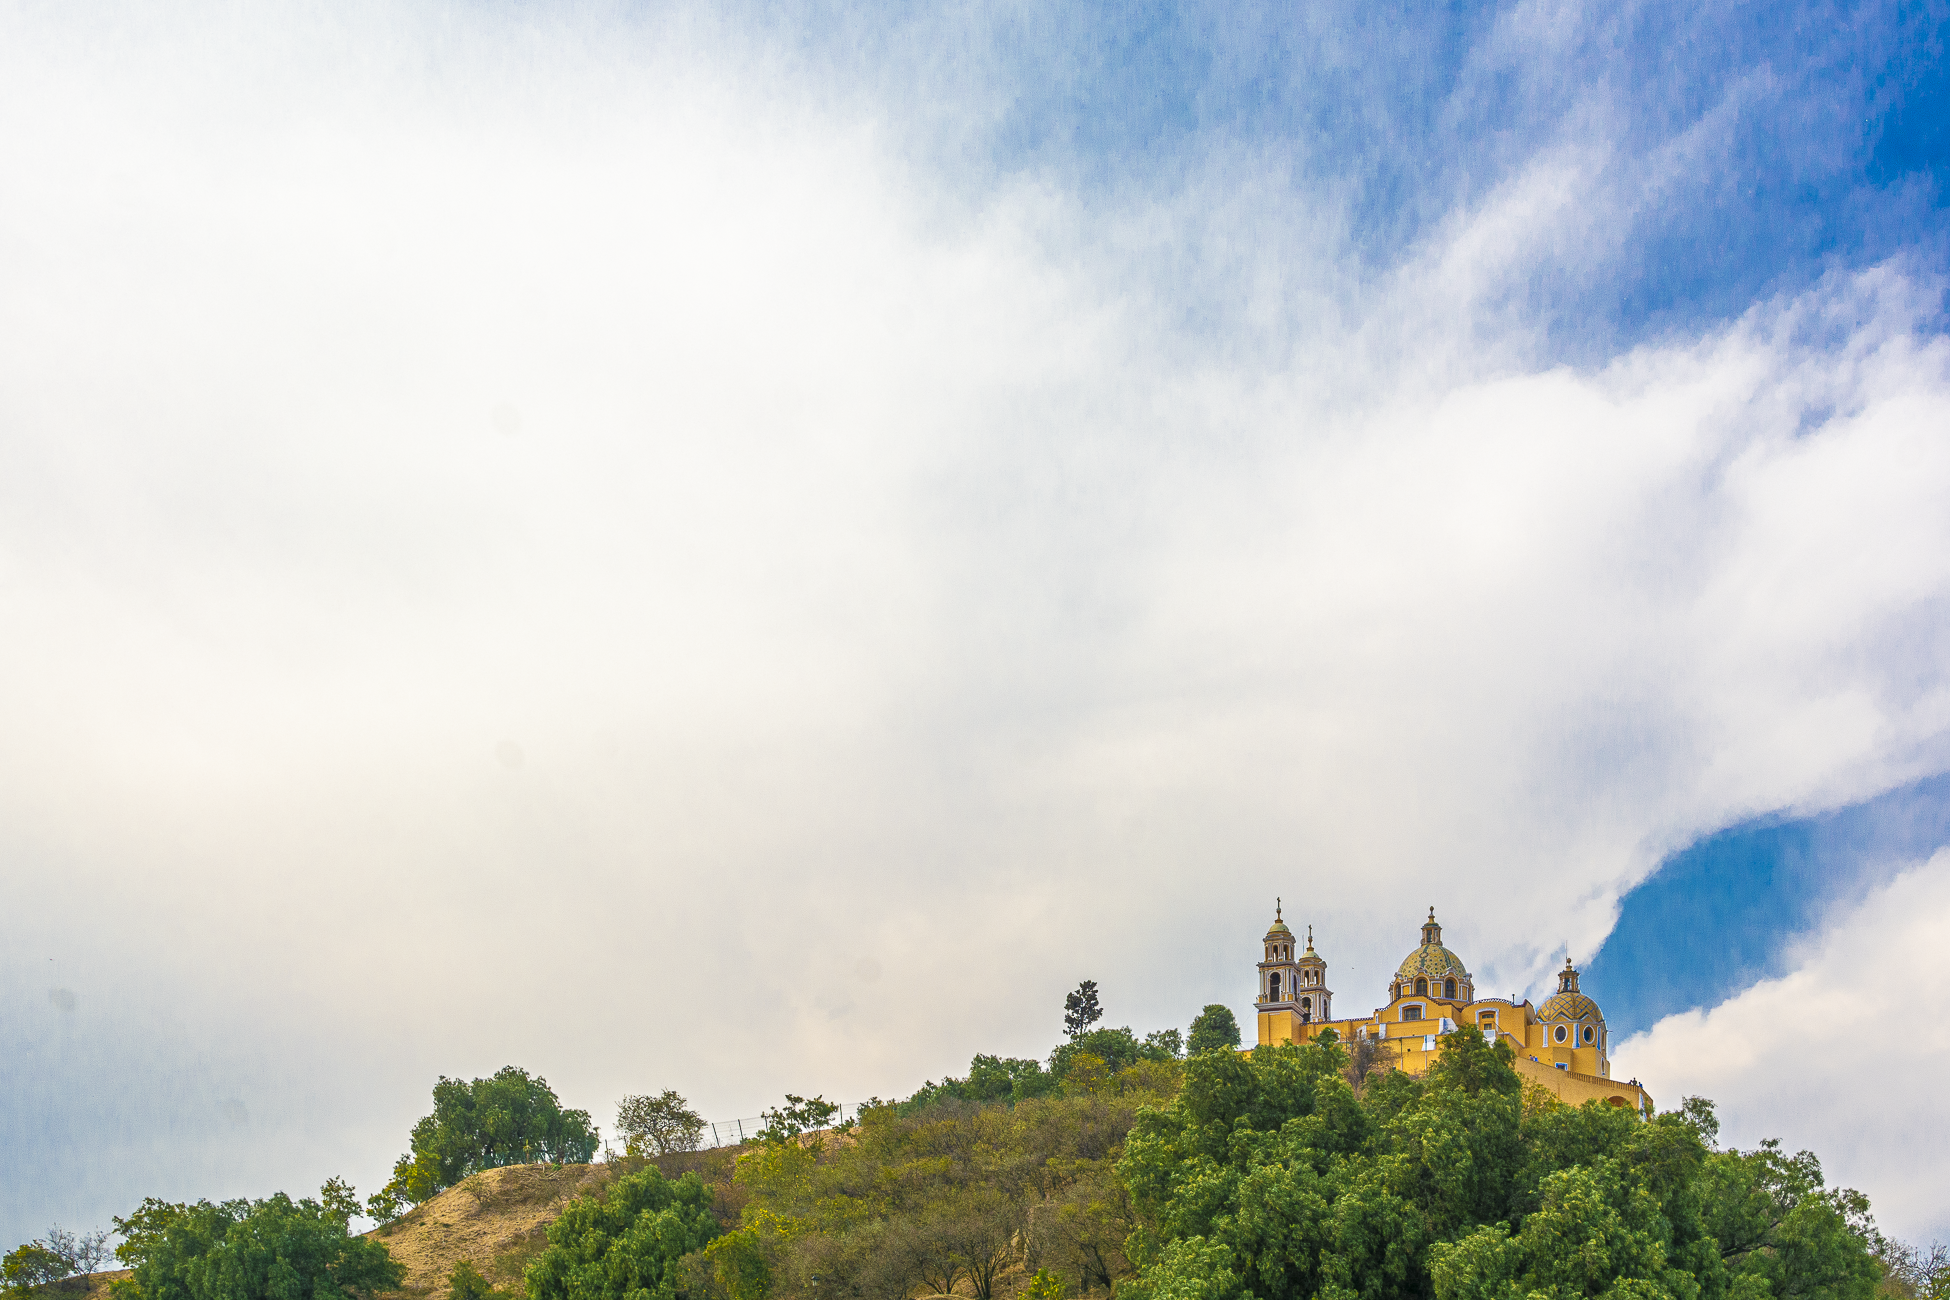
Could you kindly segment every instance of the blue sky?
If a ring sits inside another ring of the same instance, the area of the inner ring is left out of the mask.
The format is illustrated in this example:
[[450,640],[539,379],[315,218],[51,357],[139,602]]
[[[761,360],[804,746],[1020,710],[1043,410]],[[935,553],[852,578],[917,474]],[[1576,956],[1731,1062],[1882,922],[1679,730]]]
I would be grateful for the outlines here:
[[1809,817],[1770,816],[1743,823],[1700,840],[1661,863],[1656,873],[1623,897],[1617,924],[1587,968],[1586,986],[1604,995],[1608,1022],[1620,1034],[1640,1033],[1668,1015],[1715,1004],[1764,978],[1780,976],[1793,967],[1794,945],[1819,931],[1830,910],[1857,902],[1909,866],[1950,843],[1950,778],[1939,776],[1905,786],[1869,801]]
[[0,15],[0,443],[0,1036],[0,1238],[103,1224],[148,1196],[225,1196],[382,1180],[436,1078],[522,1064],[605,1121],[622,1093],[676,1087],[711,1115],[751,1115],[786,1092],[891,1096],[990,1052],[1047,1052],[1064,990],[1097,978],[1114,1022],[1156,1029],[1222,1000],[1245,1014],[1271,898],[1317,932],[1343,1007],[1373,1003],[1432,903],[1483,988],[1542,993],[1567,952],[1588,964],[1628,1068],[1665,1100],[1710,1091],[1737,1139],[1813,1147],[1903,1235],[1950,1233],[1932,1080],[1950,1045],[1930,1038],[1864,1113],[1820,1100],[1856,1080],[1801,1051],[1806,1018],[1888,1015],[1950,904],[1950,447],[1943,6],[1604,6],[1538,1],[1502,6],[858,5],[21,5]]

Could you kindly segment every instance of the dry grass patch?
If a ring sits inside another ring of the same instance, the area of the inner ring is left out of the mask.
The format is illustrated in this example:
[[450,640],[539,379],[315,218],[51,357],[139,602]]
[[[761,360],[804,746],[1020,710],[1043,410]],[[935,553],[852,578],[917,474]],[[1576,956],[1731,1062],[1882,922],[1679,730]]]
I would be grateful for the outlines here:
[[497,1288],[519,1282],[523,1268],[546,1245],[546,1230],[571,1199],[604,1188],[616,1171],[612,1165],[518,1165],[479,1172],[369,1235],[381,1241],[407,1272],[399,1294],[411,1300],[444,1293],[450,1271],[462,1259],[473,1263]]

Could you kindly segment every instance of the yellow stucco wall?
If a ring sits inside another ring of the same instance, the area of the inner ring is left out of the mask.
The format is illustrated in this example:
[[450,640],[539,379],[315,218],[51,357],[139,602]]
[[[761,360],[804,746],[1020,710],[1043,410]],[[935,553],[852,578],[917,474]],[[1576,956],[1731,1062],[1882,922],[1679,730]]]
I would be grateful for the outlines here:
[[[1359,1033],[1382,1036],[1395,1050],[1397,1066],[1412,1075],[1423,1075],[1439,1054],[1446,1036],[1441,1028],[1444,1018],[1459,1026],[1476,1025],[1512,1047],[1518,1076],[1547,1088],[1567,1104],[1576,1105],[1593,1100],[1645,1110],[1652,1101],[1641,1086],[1606,1077],[1602,1030],[1593,1046],[1556,1045],[1551,1040],[1552,1022],[1538,1021],[1535,1007],[1527,1001],[1481,1000],[1466,1004],[1443,999],[1411,996],[1399,999],[1369,1017],[1305,1023],[1294,1010],[1278,1009],[1258,1013],[1258,1041],[1261,1045],[1312,1041],[1325,1029],[1332,1028],[1342,1043],[1352,1042]],[[1404,1018],[1403,1012],[1420,1006],[1421,1018]]]

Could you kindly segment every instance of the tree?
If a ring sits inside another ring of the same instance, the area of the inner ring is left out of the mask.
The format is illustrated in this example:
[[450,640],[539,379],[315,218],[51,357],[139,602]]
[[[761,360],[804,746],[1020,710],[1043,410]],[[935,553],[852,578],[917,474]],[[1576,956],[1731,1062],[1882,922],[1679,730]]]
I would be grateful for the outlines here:
[[107,1230],[78,1234],[55,1225],[45,1239],[24,1244],[0,1260],[0,1286],[9,1294],[24,1295],[60,1282],[82,1286],[81,1278],[93,1273],[108,1257]]
[[1899,1300],[1950,1300],[1950,1249],[1938,1242],[1924,1248],[1884,1238],[1877,1253],[1884,1275],[1882,1292]]
[[1818,1159],[1809,1151],[1787,1156],[1773,1139],[1751,1152],[1721,1151],[1708,1156],[1701,1181],[1701,1215],[1735,1284],[1763,1283],[1772,1300],[1867,1300],[1883,1272],[1862,1243],[1875,1239],[1867,1198],[1855,1190],[1827,1190]]
[[840,1106],[817,1096],[810,1099],[787,1093],[785,1107],[769,1108],[760,1113],[766,1124],[758,1135],[760,1140],[769,1143],[782,1143],[805,1133],[825,1128],[840,1111]]
[[391,1182],[367,1202],[370,1213],[384,1221],[396,1217],[402,1204],[418,1204],[479,1170],[523,1163],[586,1163],[593,1157],[599,1139],[586,1110],[564,1110],[546,1080],[509,1065],[491,1076],[466,1082],[442,1076],[433,1089],[434,1113],[417,1121],[410,1134],[411,1150],[397,1161]]
[[294,1201],[281,1192],[265,1200],[186,1204],[147,1199],[131,1217],[114,1221],[125,1240],[115,1253],[132,1268],[135,1300],[262,1300],[266,1297],[303,1297],[307,1300],[362,1300],[399,1287],[405,1271],[376,1239],[350,1236],[344,1210],[310,1198]]
[[711,1194],[694,1172],[668,1181],[654,1165],[616,1181],[601,1195],[576,1198],[547,1230],[547,1247],[525,1272],[527,1300],[676,1300],[682,1271],[678,1265],[685,1256],[705,1249],[719,1233],[710,1209]]
[[1090,1026],[1102,1017],[1097,984],[1092,980],[1083,980],[1075,991],[1066,996],[1063,1022],[1065,1031],[1072,1040],[1083,1034]]
[[22,1245],[7,1254],[0,1262],[0,1281],[4,1282],[5,1293],[11,1296],[26,1296],[69,1277],[74,1270],[65,1258],[43,1241],[36,1240]]
[[1236,1049],[1240,1043],[1240,1031],[1232,1009],[1220,1004],[1212,1004],[1205,1007],[1191,1024],[1186,1049],[1190,1053],[1221,1049]]
[[1772,1142],[1751,1153],[1711,1151],[1706,1140],[1715,1130],[1710,1104],[1690,1101],[1678,1112],[1647,1119],[1630,1107],[1530,1105],[1508,1049],[1468,1026],[1449,1034],[1425,1078],[1394,1071],[1371,1073],[1358,1097],[1349,1081],[1349,1056],[1338,1043],[1262,1046],[1250,1053],[1197,1052],[1184,1064],[1185,1085],[1167,1107],[1141,1112],[1119,1163],[1139,1224],[1126,1241],[1140,1276],[1119,1286],[1120,1300],[1294,1300],[1330,1295],[1369,1300],[1518,1300],[1523,1297],[1617,1300],[1871,1300],[1882,1271],[1871,1250],[1878,1239],[1859,1193],[1826,1190],[1813,1155],[1785,1156]]
[[705,1125],[703,1118],[689,1108],[684,1098],[672,1089],[656,1095],[633,1095],[623,1098],[618,1107],[618,1131],[626,1140],[626,1153],[630,1155],[663,1154],[694,1151],[698,1148]]
[[1344,1047],[1348,1062],[1343,1073],[1358,1096],[1363,1091],[1370,1076],[1377,1073],[1385,1073],[1394,1069],[1398,1059],[1395,1047],[1388,1040],[1372,1037],[1358,1037]]

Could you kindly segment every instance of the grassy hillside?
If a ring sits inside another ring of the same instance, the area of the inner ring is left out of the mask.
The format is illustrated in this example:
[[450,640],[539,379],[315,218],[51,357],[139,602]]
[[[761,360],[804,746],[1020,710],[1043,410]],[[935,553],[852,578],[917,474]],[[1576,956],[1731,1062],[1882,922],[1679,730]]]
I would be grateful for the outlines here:
[[[471,1261],[496,1288],[518,1294],[523,1268],[546,1244],[546,1230],[572,1198],[602,1189],[617,1177],[643,1167],[645,1161],[633,1159],[594,1165],[519,1165],[488,1170],[471,1176],[371,1234],[383,1242],[407,1273],[399,1295],[409,1300],[444,1295],[449,1272],[461,1260]],[[717,1195],[720,1220],[736,1225],[740,1203],[729,1181],[735,1150],[725,1149],[657,1158],[657,1163],[670,1177],[695,1168]]]

